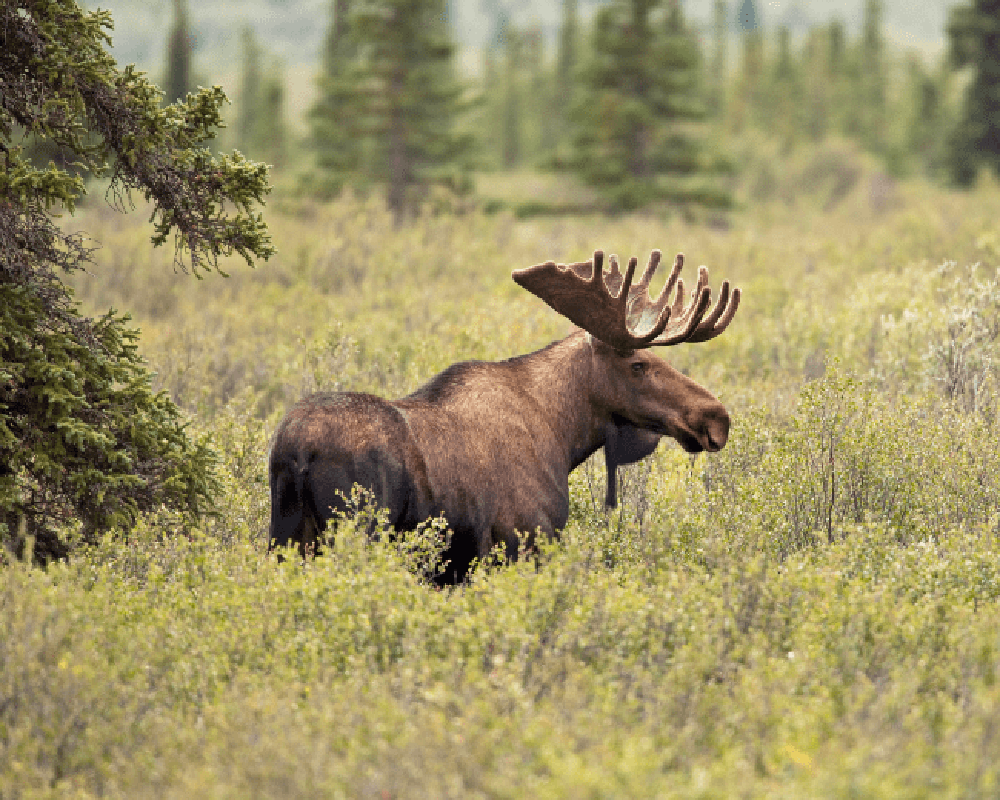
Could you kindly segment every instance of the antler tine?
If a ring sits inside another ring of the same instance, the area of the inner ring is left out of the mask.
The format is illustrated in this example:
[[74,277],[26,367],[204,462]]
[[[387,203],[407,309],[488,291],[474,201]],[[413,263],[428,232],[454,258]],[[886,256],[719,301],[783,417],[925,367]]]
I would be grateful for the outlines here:
[[[711,303],[711,291],[708,285],[708,270],[703,265],[699,270],[699,280],[696,288],[692,294],[695,299],[680,316],[675,325],[671,325],[666,334],[653,343],[658,346],[667,346],[683,342],[696,343],[706,341],[722,333],[734,317],[739,304],[740,289],[731,290],[729,282],[725,280],[720,288],[720,294],[714,308],[705,316]],[[676,301],[683,302],[680,292]]]
[[642,287],[648,289],[649,283],[659,264],[662,257],[662,253],[658,248],[651,251],[649,260],[638,283],[636,284],[636,288]]
[[693,343],[697,343],[710,340],[723,333],[734,317],[739,305],[741,297],[741,289],[733,288],[730,295],[729,281],[725,281],[720,290],[720,298],[712,312],[698,327],[695,331],[686,341]]
[[[591,286],[599,286],[603,276],[603,265],[604,255],[603,251],[598,250],[594,252],[592,263],[592,272],[590,282]],[[612,273],[617,272],[617,258],[613,255],[611,259],[612,269]]]
[[[691,320],[697,310],[701,305],[701,293],[707,286],[708,279],[706,267],[700,267],[699,272],[699,278],[695,288],[692,292],[692,297],[697,298],[699,302],[694,302],[685,308],[685,295],[683,278],[677,281],[676,291],[671,310],[671,317],[674,321],[670,327],[671,331],[662,342],[670,344],[674,343],[675,336],[682,331],[691,330]],[[678,259],[683,266],[683,258],[679,253]]]
[[[657,298],[653,303],[653,307],[662,307],[678,282],[680,273],[684,264],[684,257],[682,253],[677,253],[670,273],[665,284]],[[649,262],[644,272],[639,285],[647,289],[650,281],[661,259],[661,254],[659,250],[653,250]],[[680,310],[671,306],[671,315]],[[684,282],[680,281],[681,287]],[[645,299],[646,295],[641,298]]]
[[686,308],[674,325],[670,325],[664,335],[652,343],[657,346],[667,346],[677,344],[688,340],[694,333],[711,303],[711,290],[706,286],[691,292],[694,299],[690,305]]
[[609,257],[610,269],[610,273],[604,274],[605,283],[609,292],[615,297],[620,298],[623,296],[628,297],[632,283],[632,278],[637,265],[637,259],[632,256],[626,269],[626,273],[624,277],[620,271],[618,257],[615,253]]
[[[701,320],[696,331],[692,336],[698,335],[700,332],[712,330],[726,308],[729,298],[730,290],[729,281],[724,281],[720,288],[720,292],[719,297],[713,309]],[[687,341],[691,340],[690,336]]]
[[680,317],[683,311],[685,299],[684,287],[684,283],[683,279],[679,279],[676,286],[675,298],[672,304],[672,315],[676,318]]
[[631,256],[627,267],[623,283],[618,293],[619,298],[627,309],[628,300],[635,270],[637,266],[637,258]]
[[643,336],[661,335],[672,315],[672,309],[668,302],[670,294],[677,280],[678,274],[683,263],[683,256],[678,255],[668,280],[655,301],[650,300],[648,290],[651,279],[660,262],[661,254],[660,250],[652,250],[648,263],[640,279],[630,291],[628,301],[628,328],[635,334],[644,329],[648,332]]

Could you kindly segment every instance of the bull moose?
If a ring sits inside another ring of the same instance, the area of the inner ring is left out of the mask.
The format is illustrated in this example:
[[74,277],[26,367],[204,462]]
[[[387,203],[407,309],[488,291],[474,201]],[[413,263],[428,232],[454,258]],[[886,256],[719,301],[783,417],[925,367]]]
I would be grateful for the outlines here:
[[722,333],[736,314],[741,293],[724,282],[713,309],[706,267],[700,267],[697,285],[687,306],[680,273],[685,259],[678,253],[668,280],[654,302],[647,291],[662,254],[655,249],[639,281],[632,286],[638,259],[631,258],[623,275],[614,255],[605,271],[603,253],[597,250],[591,260],[562,266],[551,261],[512,272],[513,279],[580,328],[569,335],[535,352],[497,362],[472,361],[453,364],[410,395],[392,402],[366,393],[315,393],[294,404],[275,432],[269,463],[271,506],[269,547],[296,543],[304,552],[315,547],[328,521],[344,509],[355,483],[369,490],[395,530],[410,530],[428,518],[443,515],[452,531],[442,583],[462,582],[475,558],[486,557],[495,545],[503,545],[509,560],[517,557],[521,533],[555,535],[569,519],[569,473],[600,448],[606,448],[609,477],[608,503],[614,505],[614,469],[653,452],[660,436],[672,436],[687,452],[718,451],[727,443],[730,421],[725,407],[707,390],[648,351],[649,347],[708,341]]

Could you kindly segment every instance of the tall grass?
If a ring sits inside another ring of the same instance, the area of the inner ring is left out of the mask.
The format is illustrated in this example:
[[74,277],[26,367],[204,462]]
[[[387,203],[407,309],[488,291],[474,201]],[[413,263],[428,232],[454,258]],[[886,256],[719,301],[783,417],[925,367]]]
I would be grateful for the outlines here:
[[[658,796],[992,796],[998,787],[998,560],[1000,468],[996,456],[995,341],[981,335],[995,314],[982,290],[996,275],[997,187],[961,196],[903,183],[875,201],[863,176],[837,201],[750,204],[726,223],[647,215],[518,221],[507,215],[427,215],[397,230],[378,203],[346,199],[324,206],[279,199],[269,218],[280,255],[255,271],[227,263],[230,278],[174,275],[169,253],[150,250],[141,212],[128,218],[96,205],[69,222],[102,242],[98,265],[76,285],[85,308],[132,310],[157,378],[215,443],[224,492],[202,531],[177,534],[169,520],[152,517],[46,572],[16,563],[0,572],[0,795],[501,797]],[[268,436],[289,403],[315,389],[356,389],[399,397],[457,359],[509,357],[541,346],[568,331],[568,324],[510,282],[509,270],[541,261],[585,259],[595,248],[643,258],[652,247],[675,251],[744,287],[744,303],[729,332],[709,344],[676,348],[665,355],[727,402],[735,420],[730,443],[721,453],[693,460],[667,441],[650,460],[625,470],[622,509],[607,518],[600,509],[604,477],[599,463],[586,464],[571,477],[571,519],[560,541],[510,568],[484,566],[465,587],[436,592],[423,581],[420,565],[441,527],[372,543],[347,524],[329,554],[305,564],[265,556]],[[965,369],[978,394],[947,390],[954,369]]]

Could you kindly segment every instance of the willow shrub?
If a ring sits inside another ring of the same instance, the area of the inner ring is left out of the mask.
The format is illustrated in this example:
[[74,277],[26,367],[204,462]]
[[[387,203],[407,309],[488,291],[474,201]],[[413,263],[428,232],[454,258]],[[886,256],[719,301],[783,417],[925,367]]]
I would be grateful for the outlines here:
[[[934,265],[949,257],[968,264],[983,256],[976,237],[996,225],[996,191],[965,197],[929,191],[878,217],[853,201],[824,216],[753,211],[725,231],[639,216],[516,223],[502,216],[430,217],[394,232],[386,211],[347,201],[290,210],[273,221],[278,253],[266,270],[229,269],[232,279],[185,283],[167,277],[130,224],[98,211],[88,218],[106,245],[97,257],[134,268],[98,270],[76,285],[97,309],[114,302],[137,312],[146,355],[218,454],[218,516],[187,537],[153,516],[43,571],[13,563],[0,578],[0,795],[517,797],[640,796],[992,796],[998,784],[997,547],[995,436],[983,414],[958,413],[922,371],[933,334]],[[596,246],[642,254],[654,246],[679,249],[744,287],[746,303],[724,338],[667,357],[722,397],[734,416],[728,448],[693,460],[666,441],[652,460],[627,469],[622,510],[605,517],[600,462],[571,476],[571,519],[559,542],[510,568],[482,568],[468,586],[436,592],[422,573],[440,530],[432,524],[414,538],[368,540],[350,522],[340,526],[334,546],[318,560],[277,562],[265,555],[267,441],[278,414],[304,390],[348,388],[399,396],[462,358],[502,358],[540,346],[564,333],[566,324],[511,284],[508,270],[547,258],[584,258]]]
[[14,563],[0,586],[0,730],[0,793],[131,796],[268,794],[419,797],[713,794],[910,794],[932,785],[948,791],[987,791],[996,777],[994,715],[998,700],[995,606],[1000,587],[996,531],[982,525],[904,546],[887,526],[861,525],[832,545],[789,553],[784,560],[741,554],[706,565],[680,561],[609,566],[590,529],[571,524],[559,545],[544,548],[540,561],[481,571],[467,587],[435,592],[414,573],[406,547],[385,537],[373,542],[349,522],[341,526],[336,549],[315,561],[277,563],[243,539],[226,544],[214,536],[164,537],[158,522],[134,526],[127,547],[112,539],[44,571]]
[[1000,463],[994,450],[983,445],[995,437],[992,424],[927,394],[916,399],[887,397],[872,383],[852,377],[834,363],[821,378],[804,385],[790,410],[782,411],[760,406],[739,418],[727,448],[704,465],[701,508],[705,521],[735,548],[763,549],[780,556],[821,541],[832,543],[853,527],[873,523],[892,529],[901,541],[915,541],[950,527],[983,525],[996,516],[1000,494]]

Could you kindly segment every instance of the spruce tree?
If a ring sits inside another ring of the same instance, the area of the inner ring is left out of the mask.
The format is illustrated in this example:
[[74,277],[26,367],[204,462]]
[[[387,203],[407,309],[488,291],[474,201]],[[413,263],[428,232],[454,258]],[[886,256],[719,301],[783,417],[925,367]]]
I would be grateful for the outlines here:
[[764,44],[760,18],[753,0],[743,0],[737,12],[736,25],[741,34],[742,52],[742,60],[740,72],[736,82],[735,95],[730,114],[732,127],[738,131],[750,123],[753,117],[759,115],[763,109],[761,101],[761,87],[764,70]]
[[919,58],[912,56],[909,61],[908,76],[908,92],[910,96],[909,122],[905,143],[907,151],[915,158],[923,171],[931,175],[940,173],[945,162],[948,128],[947,122],[949,115],[945,100],[948,71],[939,69],[936,74],[929,72]]
[[262,71],[261,50],[252,27],[248,24],[241,29],[241,65],[237,103],[237,117],[235,127],[237,145],[247,153],[255,156],[257,151],[256,128],[262,112],[261,95]]
[[828,24],[828,72],[831,76],[839,78],[844,74],[846,63],[846,33],[843,21],[837,17]]
[[809,30],[803,50],[802,61],[803,65],[805,102],[803,112],[805,133],[813,142],[822,140],[827,134],[829,127],[829,108],[830,96],[827,69],[827,43],[826,30],[820,26]]
[[975,0],[971,4],[952,8],[947,30],[949,38],[951,60],[956,67],[971,67],[973,75],[965,96],[961,122],[953,133],[949,148],[949,169],[953,180],[957,185],[969,186],[974,182],[979,168],[984,165],[1000,176],[1000,0]]
[[262,111],[257,131],[259,154],[260,158],[277,167],[285,166],[288,155],[288,135],[286,123],[284,69],[280,59],[273,58],[262,86],[260,105]]
[[204,89],[182,103],[160,108],[161,92],[130,66],[120,71],[106,48],[112,19],[107,11],[86,12],[69,0],[13,0],[0,5],[0,159],[0,383],[0,544],[17,552],[32,536],[35,556],[43,561],[68,555],[75,535],[90,543],[105,531],[128,525],[142,511],[163,508],[191,518],[209,507],[218,482],[213,477],[213,455],[206,442],[193,440],[177,407],[165,394],[151,391],[151,375],[135,348],[137,333],[114,311],[94,320],[81,316],[63,276],[92,266],[92,248],[83,235],[66,233],[53,219],[61,209],[71,213],[86,189],[81,178],[57,167],[38,170],[27,161],[15,139],[17,129],[47,138],[75,154],[82,171],[110,177],[109,195],[125,202],[134,190],[152,204],[153,245],[174,238],[177,265],[198,274],[217,267],[219,257],[236,251],[250,263],[273,253],[264,224],[255,209],[268,190],[266,168],[237,156],[215,158],[204,146],[221,122],[220,109],[226,98],[220,88]]
[[525,32],[522,42],[525,52],[524,60],[528,74],[528,90],[526,101],[523,105],[526,116],[530,118],[533,135],[531,139],[530,156],[537,161],[551,156],[556,146],[557,129],[550,101],[552,73],[545,67],[544,42],[543,30],[536,25]]
[[263,63],[263,49],[258,43],[252,28],[248,24],[241,32],[242,50],[240,84],[237,109],[236,135],[238,145],[253,158],[258,158],[279,167],[286,157],[285,95],[283,70],[279,61],[273,58],[265,74]]
[[886,138],[886,119],[887,85],[883,40],[881,31],[883,6],[882,0],[866,0],[862,27],[856,100],[860,113],[859,124],[862,143],[872,152],[880,152],[884,149]]
[[508,24],[504,33],[504,89],[501,134],[501,161],[504,169],[511,169],[520,165],[522,150],[522,114],[520,85],[520,64],[521,52],[519,32]]
[[785,149],[792,148],[804,125],[804,93],[801,73],[792,51],[790,30],[783,25],[779,30],[777,52],[769,80],[770,112],[768,119],[772,132],[779,137]]
[[694,175],[706,167],[699,136],[692,123],[703,118],[705,111],[699,83],[699,53],[697,44],[684,25],[679,6],[674,3],[662,22],[654,27],[651,14],[657,0],[617,0],[598,10],[591,38],[591,53],[582,73],[581,95],[574,114],[575,144],[573,166],[587,182],[608,190],[610,203],[616,208],[634,208],[658,199],[680,199],[684,194],[679,177]]
[[578,0],[562,0],[562,22],[559,33],[553,96],[552,101],[552,116],[558,133],[557,138],[564,138],[570,127],[570,111],[574,105],[577,82],[578,54],[578,40],[580,36],[578,13]]
[[166,101],[172,103],[183,100],[194,87],[191,75],[192,49],[192,39],[189,27],[186,0],[174,0],[174,13],[173,24],[168,37],[166,53],[167,66],[164,90]]
[[859,105],[855,92],[855,71],[853,62],[849,55],[846,29],[843,20],[836,18],[828,24],[828,51],[827,72],[831,128],[839,133],[855,136],[859,129],[858,121]]
[[309,173],[304,180],[304,189],[318,196],[327,197],[337,194],[347,183],[359,181],[362,167],[362,135],[356,63],[357,48],[350,32],[350,0],[330,0],[331,19],[323,46],[320,72],[317,82],[317,99],[309,113],[310,131],[309,146],[315,156],[317,169]]
[[713,46],[711,76],[711,103],[713,112],[717,115],[721,115],[724,110],[728,70],[727,57],[728,23],[728,5],[726,0],[715,0],[713,14]]
[[521,161],[522,147],[522,68],[517,51],[519,34],[513,27],[506,4],[497,0],[481,5],[492,14],[490,33],[483,49],[484,64],[481,99],[475,122],[477,130],[492,131],[493,135],[481,138],[478,144],[484,155],[483,163],[493,168],[510,169]]
[[[482,130],[495,131],[500,126],[502,101],[497,99],[502,97],[502,82],[495,48],[487,44],[482,50],[482,73],[479,123]],[[499,165],[499,159],[495,137],[490,137],[486,142],[480,141],[480,145],[486,152],[486,161],[492,165]]]
[[338,41],[333,60],[334,76],[325,69],[322,81],[332,80],[335,86],[326,93],[315,114],[314,141],[320,148],[320,166],[334,182],[372,183],[384,187],[388,204],[399,222],[419,201],[430,184],[444,184],[459,190],[467,187],[466,159],[472,139],[456,132],[456,122],[462,107],[462,89],[452,69],[454,49],[444,18],[444,0],[360,0],[352,5],[345,41]]

